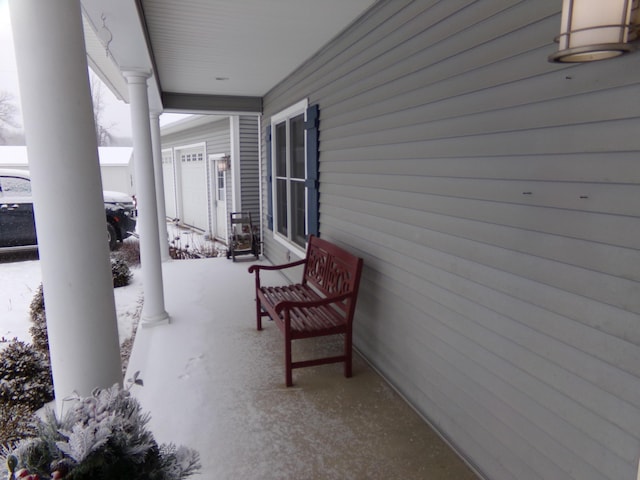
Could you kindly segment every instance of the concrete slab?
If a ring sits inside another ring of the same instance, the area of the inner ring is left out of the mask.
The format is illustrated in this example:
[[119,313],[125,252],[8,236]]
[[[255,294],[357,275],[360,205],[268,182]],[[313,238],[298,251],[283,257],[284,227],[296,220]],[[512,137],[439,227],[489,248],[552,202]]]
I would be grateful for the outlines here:
[[[397,479],[468,480],[478,478],[441,439],[359,355],[354,355],[354,378],[344,379],[341,363],[294,370],[294,387],[285,388],[283,341],[277,327],[266,320],[263,332],[256,331],[252,275],[246,271],[253,260],[232,262],[224,258],[172,261],[163,265],[166,305],[171,317],[170,325],[139,329],[129,365],[128,376],[139,370],[145,386],[132,389],[152,418],[150,426],[159,442],[183,445],[197,449],[202,456],[202,479]],[[294,358],[311,355],[318,349],[341,349],[341,338],[299,341],[294,350]],[[285,281],[278,273],[264,276],[267,283],[280,284]]]

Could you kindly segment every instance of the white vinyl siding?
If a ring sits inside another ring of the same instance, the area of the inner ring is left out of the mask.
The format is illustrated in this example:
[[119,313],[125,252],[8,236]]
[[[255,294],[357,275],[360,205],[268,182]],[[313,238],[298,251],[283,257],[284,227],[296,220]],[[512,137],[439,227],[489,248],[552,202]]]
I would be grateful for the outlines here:
[[[320,235],[363,257],[365,263],[355,323],[355,345],[415,407],[484,477],[494,480],[572,479],[597,480],[636,479],[640,449],[640,120],[636,103],[640,90],[640,54],[584,65],[555,65],[547,61],[560,25],[559,0],[473,2],[388,0],[380,2],[345,32],[264,97],[265,119],[302,97],[320,106]],[[287,260],[283,247],[265,237],[265,256],[277,263]]]

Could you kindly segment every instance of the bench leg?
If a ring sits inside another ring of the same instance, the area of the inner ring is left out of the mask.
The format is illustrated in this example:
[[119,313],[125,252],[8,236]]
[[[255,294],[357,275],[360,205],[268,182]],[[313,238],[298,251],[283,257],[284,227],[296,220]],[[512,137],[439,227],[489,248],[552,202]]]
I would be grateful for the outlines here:
[[257,295],[256,296],[255,302],[256,304],[257,326],[258,331],[262,330],[262,322],[261,320],[262,316],[262,312],[261,303]]
[[344,367],[344,376],[349,379],[352,375],[352,338],[351,331],[347,331],[345,334],[345,349],[344,354],[345,358]]
[[287,335],[285,335],[285,359],[286,381],[286,386],[289,387],[293,385],[292,374],[292,343],[291,338]]

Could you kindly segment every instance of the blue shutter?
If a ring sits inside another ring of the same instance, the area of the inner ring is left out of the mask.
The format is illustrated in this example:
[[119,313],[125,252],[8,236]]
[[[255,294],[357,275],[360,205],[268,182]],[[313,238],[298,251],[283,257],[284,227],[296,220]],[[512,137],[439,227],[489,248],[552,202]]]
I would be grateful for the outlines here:
[[319,236],[319,152],[319,108],[317,104],[308,107],[306,113],[306,118],[305,127],[307,136],[306,139],[306,151],[307,173],[305,184],[307,191],[307,221],[308,235]]
[[273,230],[273,201],[272,194],[273,196],[272,181],[272,130],[271,125],[267,125],[266,130],[267,159],[267,223],[268,229]]

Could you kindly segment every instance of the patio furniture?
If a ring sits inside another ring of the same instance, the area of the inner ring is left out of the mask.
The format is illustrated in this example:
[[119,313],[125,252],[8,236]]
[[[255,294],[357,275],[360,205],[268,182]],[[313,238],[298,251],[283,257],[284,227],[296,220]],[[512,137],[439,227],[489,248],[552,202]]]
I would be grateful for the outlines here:
[[257,260],[259,258],[260,248],[258,235],[252,224],[251,213],[247,212],[233,212],[229,213],[230,219],[231,235],[229,239],[229,243],[227,253],[227,259],[232,258],[234,263],[237,255],[254,255]]
[[[363,262],[362,259],[327,241],[311,235],[309,241],[305,259],[277,266],[253,265],[249,268],[249,273],[255,273],[257,329],[262,331],[262,316],[269,316],[276,324],[285,337],[285,352],[286,386],[292,386],[292,369],[331,363],[344,362],[344,374],[347,378],[352,376],[352,326]],[[293,362],[291,349],[293,340],[339,334],[344,335],[344,350],[341,355]],[[281,270],[304,265],[301,283],[274,287],[261,285],[260,274],[261,270]]]

